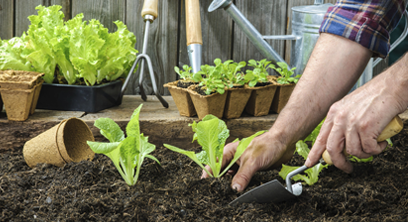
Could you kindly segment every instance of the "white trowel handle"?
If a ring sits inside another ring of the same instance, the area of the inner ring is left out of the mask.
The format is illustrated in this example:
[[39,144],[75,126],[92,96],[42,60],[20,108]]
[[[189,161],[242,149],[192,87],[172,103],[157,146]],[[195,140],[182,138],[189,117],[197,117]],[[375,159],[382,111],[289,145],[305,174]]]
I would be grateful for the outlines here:
[[[403,128],[403,123],[400,117],[396,115],[384,129],[378,137],[377,140],[379,142],[385,141],[386,139],[390,138],[395,135],[399,133]],[[332,165],[333,163],[329,154],[326,149],[322,155],[322,157],[327,164]],[[346,153],[346,149],[343,150],[343,151],[346,156],[349,155]]]
[[200,9],[199,0],[186,0],[185,4],[186,6],[186,26],[187,46],[188,46],[192,44],[198,44],[202,45],[203,44],[202,37],[201,26],[201,22]]
[[158,0],[145,0],[144,3],[143,8],[141,14],[144,19],[146,15],[150,15],[154,17],[154,19],[156,19],[158,15]]

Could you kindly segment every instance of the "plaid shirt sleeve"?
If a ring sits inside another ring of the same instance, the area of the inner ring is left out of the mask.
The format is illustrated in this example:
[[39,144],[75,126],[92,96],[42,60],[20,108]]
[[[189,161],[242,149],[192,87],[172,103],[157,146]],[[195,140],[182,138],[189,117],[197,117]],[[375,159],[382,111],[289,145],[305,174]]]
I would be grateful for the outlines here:
[[320,28],[320,32],[333,34],[344,37],[356,42],[369,49],[373,52],[373,56],[385,58],[389,51],[390,46],[389,42],[391,30],[396,27],[404,12],[406,5],[406,0],[338,0],[336,4],[328,9]]

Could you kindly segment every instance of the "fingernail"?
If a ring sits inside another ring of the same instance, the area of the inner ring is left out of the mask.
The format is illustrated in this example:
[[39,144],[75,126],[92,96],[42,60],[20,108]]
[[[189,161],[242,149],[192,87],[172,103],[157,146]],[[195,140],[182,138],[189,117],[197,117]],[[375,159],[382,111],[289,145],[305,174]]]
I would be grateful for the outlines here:
[[305,162],[305,165],[308,166],[309,166],[310,162],[310,159],[308,157]]
[[241,186],[238,184],[233,184],[232,186],[232,190],[233,189],[237,191],[241,191]]

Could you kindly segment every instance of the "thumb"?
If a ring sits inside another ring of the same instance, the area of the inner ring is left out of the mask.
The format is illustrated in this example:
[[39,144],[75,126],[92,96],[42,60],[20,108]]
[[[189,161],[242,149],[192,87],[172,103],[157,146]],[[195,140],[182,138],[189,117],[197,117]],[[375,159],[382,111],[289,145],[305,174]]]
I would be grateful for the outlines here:
[[248,164],[248,162],[245,162],[244,164],[243,162],[238,171],[234,177],[232,181],[232,186],[231,184],[232,189],[237,190],[235,191],[241,192],[247,187],[250,181],[253,176],[257,171],[257,168],[252,164]]

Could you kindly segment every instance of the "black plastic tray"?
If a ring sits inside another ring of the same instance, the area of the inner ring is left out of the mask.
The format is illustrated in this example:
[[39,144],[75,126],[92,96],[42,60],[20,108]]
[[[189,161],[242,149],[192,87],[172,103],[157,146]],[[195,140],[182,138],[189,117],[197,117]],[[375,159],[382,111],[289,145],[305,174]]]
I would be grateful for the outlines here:
[[121,105],[122,99],[122,95],[121,90],[123,81],[117,80],[112,82],[96,86],[71,85],[65,84],[48,84],[44,83],[42,86],[36,109],[64,110],[62,111],[82,111],[92,113],[115,106]]

